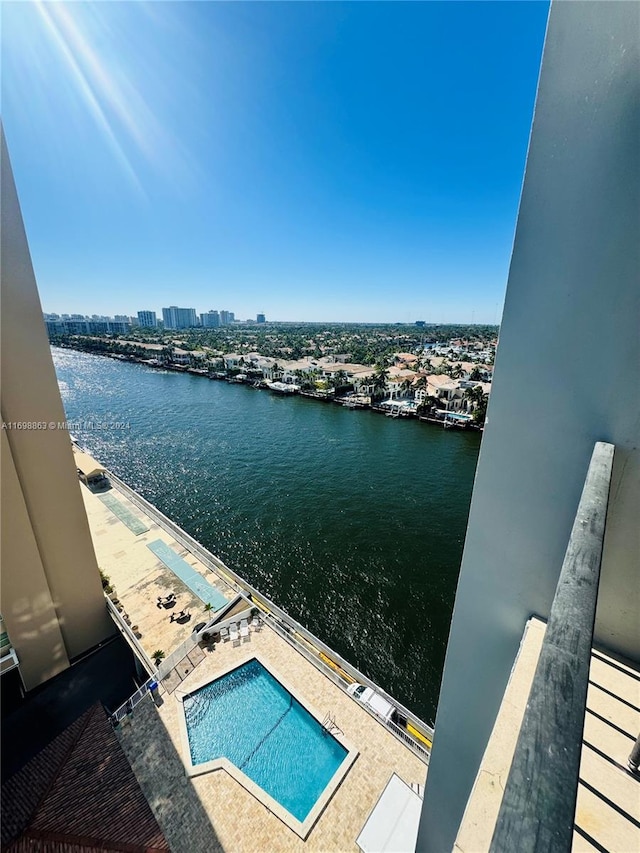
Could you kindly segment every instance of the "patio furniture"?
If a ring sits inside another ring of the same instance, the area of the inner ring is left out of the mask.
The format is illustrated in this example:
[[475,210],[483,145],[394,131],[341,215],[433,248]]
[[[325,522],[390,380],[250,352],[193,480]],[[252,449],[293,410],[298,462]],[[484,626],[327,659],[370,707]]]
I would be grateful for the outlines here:
[[241,638],[245,640],[249,638],[249,629],[247,619],[242,619],[240,622],[240,628],[239,633]]
[[262,624],[262,621],[259,614],[258,613],[254,613],[254,614],[251,621],[251,627],[255,630],[259,630]]
[[230,638],[233,643],[239,642],[239,638],[238,627],[236,623],[232,623],[229,627],[229,632]]
[[220,637],[222,641],[227,641],[229,638],[229,630],[227,627],[224,627],[220,628]]

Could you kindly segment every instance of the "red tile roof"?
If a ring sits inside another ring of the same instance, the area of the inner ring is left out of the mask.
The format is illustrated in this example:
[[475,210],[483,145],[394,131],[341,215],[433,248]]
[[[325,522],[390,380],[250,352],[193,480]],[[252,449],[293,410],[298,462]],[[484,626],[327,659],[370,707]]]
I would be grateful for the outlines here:
[[92,853],[97,850],[130,853],[155,853],[169,848],[102,708],[99,702],[86,712],[12,777],[2,785],[2,848],[9,853],[35,852],[42,853]]

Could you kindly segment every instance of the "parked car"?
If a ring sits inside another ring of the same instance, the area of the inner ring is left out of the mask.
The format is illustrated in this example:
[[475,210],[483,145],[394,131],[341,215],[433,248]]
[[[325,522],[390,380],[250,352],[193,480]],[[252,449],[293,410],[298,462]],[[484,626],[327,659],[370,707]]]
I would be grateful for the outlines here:
[[366,686],[355,682],[347,688],[347,692],[351,694],[355,699],[361,702],[372,710],[385,721],[391,721],[396,712],[396,708],[372,688]]

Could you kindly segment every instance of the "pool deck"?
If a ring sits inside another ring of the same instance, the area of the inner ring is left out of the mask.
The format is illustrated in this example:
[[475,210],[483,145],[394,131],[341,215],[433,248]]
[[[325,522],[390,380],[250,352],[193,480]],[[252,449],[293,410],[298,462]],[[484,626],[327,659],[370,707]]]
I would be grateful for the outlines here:
[[[99,567],[109,578],[125,611],[139,630],[139,640],[149,657],[157,650],[163,650],[167,655],[190,636],[196,624],[208,619],[201,600],[146,546],[160,539],[170,547],[230,602],[236,597],[236,591],[221,578],[208,571],[200,561],[157,524],[155,520],[147,516],[115,487],[109,493],[133,515],[148,527],[148,531],[138,536],[100,500],[100,496],[81,485],[81,490],[88,518]],[[166,608],[157,606],[157,597],[165,597],[173,592],[176,596],[176,605]],[[191,619],[183,623],[170,620],[182,610],[191,613]]]
[[[164,694],[162,705],[156,710],[149,698],[138,706],[129,720],[118,729],[121,743],[172,848],[178,850],[209,849],[210,840],[201,848],[193,845],[192,828],[196,836],[204,830],[195,825],[191,828],[183,821],[164,822],[156,807],[190,786],[202,806],[219,841],[220,849],[241,853],[245,851],[336,851],[357,850],[355,840],[393,772],[409,783],[425,784],[426,766],[361,708],[265,624],[260,631],[251,631],[249,641],[235,647],[230,641],[216,646],[196,669],[186,676],[180,687],[185,692],[207,680],[211,680],[251,652],[256,653],[275,675],[284,675],[306,707],[321,713],[330,712],[345,736],[358,752],[357,758],[304,842],[300,837],[225,771],[220,770],[187,779],[184,775],[184,748],[181,723],[182,707],[176,694]],[[167,757],[160,762],[174,769],[168,778],[158,772],[160,751]]]
[[[425,782],[427,765],[266,622],[257,630],[251,630],[248,638],[196,647],[162,684],[158,708],[148,695],[117,729],[118,737],[154,813],[173,850],[194,853],[222,850],[232,853],[263,853],[267,851],[358,851],[355,841],[393,772],[408,784]],[[359,755],[304,840],[222,768],[189,778],[181,725],[181,695],[255,654],[294,691],[299,700],[321,720],[329,714]],[[146,547],[148,543],[161,538],[231,602],[238,592],[204,565],[116,487],[110,492],[150,529],[138,536],[83,485],[81,489],[99,565],[115,586],[119,600],[139,630],[139,641],[148,655],[161,648],[167,656],[191,636],[194,625],[208,618],[201,601]],[[170,621],[170,610],[157,607],[157,597],[176,593],[176,610],[191,610],[192,618],[186,625]]]

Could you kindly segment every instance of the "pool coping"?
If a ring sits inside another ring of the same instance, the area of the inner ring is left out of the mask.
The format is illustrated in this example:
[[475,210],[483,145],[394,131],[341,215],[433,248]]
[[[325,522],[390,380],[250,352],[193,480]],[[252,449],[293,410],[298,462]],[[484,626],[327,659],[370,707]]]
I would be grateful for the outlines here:
[[[224,770],[266,808],[304,841],[308,836],[324,810],[342,783],[359,754],[358,750],[341,734],[329,732],[348,752],[325,787],[304,821],[300,821],[226,757],[221,757],[208,762],[196,765],[192,764],[184,707],[178,713],[182,750],[182,759],[188,778],[202,775],[218,770]],[[301,698],[297,691],[258,652],[248,651],[244,655],[240,655],[235,661],[222,669],[213,676],[207,678],[185,690],[175,690],[174,699],[182,706],[183,698],[193,693],[253,660],[257,660],[271,676],[277,680],[310,715],[322,726],[322,717],[315,708]]]

